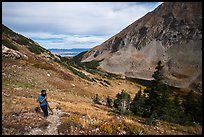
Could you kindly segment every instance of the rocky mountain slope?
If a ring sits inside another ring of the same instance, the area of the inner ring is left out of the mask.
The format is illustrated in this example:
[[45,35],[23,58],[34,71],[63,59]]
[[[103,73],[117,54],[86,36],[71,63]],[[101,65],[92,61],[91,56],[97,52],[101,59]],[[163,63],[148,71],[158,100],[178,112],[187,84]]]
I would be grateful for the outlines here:
[[84,62],[94,60],[102,60],[99,67],[107,71],[129,77],[151,80],[152,79],[152,75],[155,70],[156,63],[161,60],[164,65],[164,69],[165,81],[170,85],[182,88],[193,88],[196,90],[202,91],[202,77],[201,79],[202,71],[202,3],[198,2],[165,2],[156,8],[154,11],[150,12],[124,29],[120,32],[101,44],[88,51],[83,57],[82,61]]

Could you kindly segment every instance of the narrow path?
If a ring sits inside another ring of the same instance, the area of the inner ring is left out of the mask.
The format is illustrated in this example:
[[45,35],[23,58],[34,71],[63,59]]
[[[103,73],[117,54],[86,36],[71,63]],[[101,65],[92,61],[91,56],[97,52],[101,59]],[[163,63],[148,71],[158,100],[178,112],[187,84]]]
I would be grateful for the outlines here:
[[49,115],[47,118],[47,120],[52,124],[48,125],[49,126],[45,129],[37,128],[32,129],[29,133],[26,133],[26,135],[59,135],[58,133],[57,126],[60,125],[61,121],[60,123],[60,117],[64,114],[66,113],[61,111],[62,110],[57,109],[53,109],[53,115]]

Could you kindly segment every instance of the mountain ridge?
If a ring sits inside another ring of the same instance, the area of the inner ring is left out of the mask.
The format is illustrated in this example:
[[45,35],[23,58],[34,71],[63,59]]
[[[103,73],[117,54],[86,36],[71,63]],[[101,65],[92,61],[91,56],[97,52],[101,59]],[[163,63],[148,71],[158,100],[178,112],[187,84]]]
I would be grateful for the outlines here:
[[191,87],[193,81],[203,81],[199,79],[202,74],[202,51],[201,53],[202,45],[202,7],[200,2],[164,2],[155,9],[131,24],[121,31],[104,42],[88,51],[82,58],[83,62],[94,60],[103,60],[100,65],[100,68],[109,72],[123,75],[129,77],[142,78],[152,80],[151,76],[154,71],[154,67],[160,59],[165,65],[165,82],[173,86],[185,88]]

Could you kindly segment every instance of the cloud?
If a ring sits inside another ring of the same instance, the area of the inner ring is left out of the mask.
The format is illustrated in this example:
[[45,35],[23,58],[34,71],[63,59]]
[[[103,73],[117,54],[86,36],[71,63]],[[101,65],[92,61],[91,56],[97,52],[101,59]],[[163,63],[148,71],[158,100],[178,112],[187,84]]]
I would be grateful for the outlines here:
[[82,35],[69,35],[59,34],[43,33],[24,32],[23,32],[21,32],[19,33],[30,38],[37,42],[41,45],[49,49],[52,48],[61,48],[59,49],[65,48],[69,49],[70,48],[91,48],[101,43],[110,37],[110,35],[102,36],[88,35],[90,36]]
[[[160,4],[160,2],[150,3],[144,2],[146,3],[140,2],[139,3],[133,2],[81,2],[25,2],[3,2],[2,7],[2,22],[9,27],[15,31],[21,32],[27,36],[34,38],[61,38],[66,42],[72,41],[72,43],[64,43],[65,47],[74,43],[74,42],[79,44],[83,42],[88,43],[93,43],[100,44],[101,40],[106,40],[103,38],[107,38],[117,33],[127,26],[154,9]],[[43,43],[47,47],[51,45],[58,44],[63,44],[61,43],[48,43],[48,40]],[[52,42],[52,40],[49,41]],[[86,46],[86,44],[83,45]]]

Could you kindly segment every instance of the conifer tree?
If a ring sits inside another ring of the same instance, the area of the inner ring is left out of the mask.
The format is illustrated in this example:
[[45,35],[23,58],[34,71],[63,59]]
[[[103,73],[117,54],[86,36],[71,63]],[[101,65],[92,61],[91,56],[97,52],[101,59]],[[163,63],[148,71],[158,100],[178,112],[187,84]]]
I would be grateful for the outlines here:
[[156,69],[156,70],[152,76],[155,79],[152,82],[152,87],[151,85],[150,89],[146,89],[145,92],[148,93],[148,97],[147,97],[145,102],[147,107],[146,106],[147,110],[146,108],[146,113],[148,113],[149,117],[152,113],[153,115],[153,112],[156,112],[156,110],[159,106],[160,102],[158,101],[160,100],[159,97],[160,97],[159,94],[159,88],[160,88],[159,86],[163,77],[161,73],[161,71],[163,67],[162,65],[161,67],[161,61],[159,61],[155,69]]
[[185,96],[183,104],[185,114],[190,117],[189,118],[189,119],[191,122],[202,123],[202,96],[196,97],[196,95],[195,95],[193,90],[192,90]]
[[160,60],[157,64],[156,69],[155,67],[156,71],[153,73],[152,77],[154,78],[151,85],[150,89],[146,89],[145,92],[148,93],[148,96],[145,101],[146,107],[146,114],[150,116],[153,115],[157,117],[159,117],[163,115],[165,111],[165,114],[167,109],[166,107],[169,105],[169,97],[168,86],[164,84],[163,84],[162,80],[164,79],[162,72],[163,66]]
[[99,100],[99,95],[97,93],[96,95],[93,99],[93,102],[97,104],[101,104]]
[[130,109],[135,115],[142,116],[145,108],[145,98],[142,94],[141,87],[139,91],[137,92],[139,93],[136,93],[134,98],[130,105]]
[[112,107],[112,99],[108,96],[106,99],[106,105],[110,107]]
[[130,99],[130,95],[124,90],[122,90],[122,92],[117,94],[116,97],[116,99],[114,101],[114,105],[113,105],[117,110],[118,108],[118,110],[120,114],[124,113],[130,109],[130,104],[131,100]]

